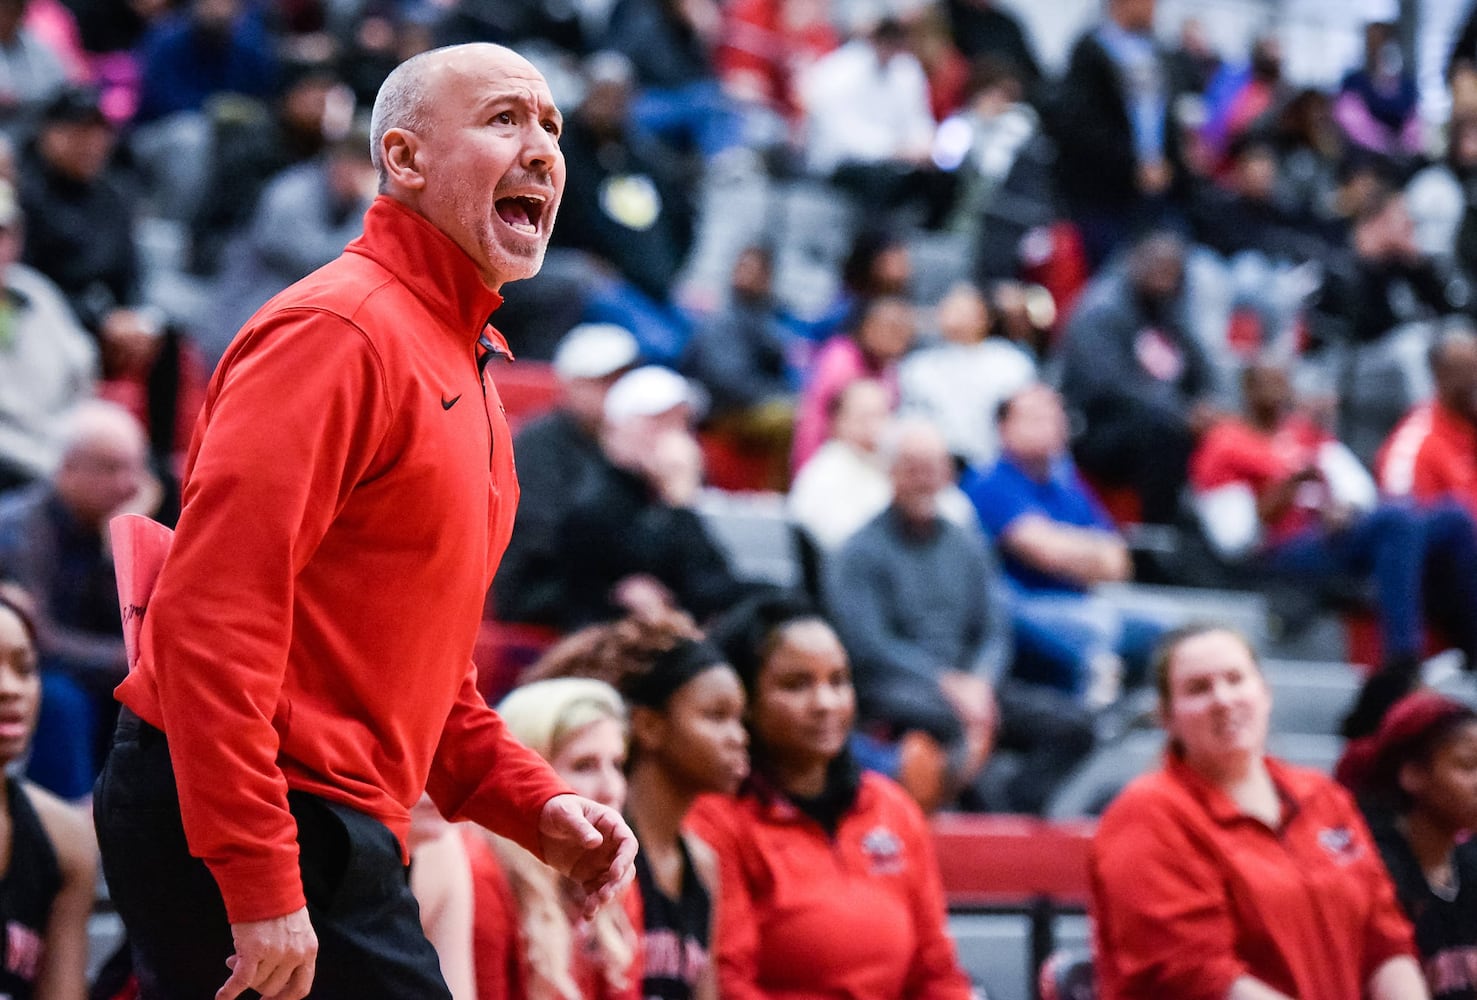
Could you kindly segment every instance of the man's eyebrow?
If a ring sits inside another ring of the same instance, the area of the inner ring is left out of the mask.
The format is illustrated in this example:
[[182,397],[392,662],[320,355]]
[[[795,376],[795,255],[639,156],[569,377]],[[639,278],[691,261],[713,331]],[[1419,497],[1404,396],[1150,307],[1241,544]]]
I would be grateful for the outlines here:
[[[541,104],[524,92],[509,89],[491,93],[480,103],[479,108],[484,111],[500,105],[514,104],[530,110],[538,110]],[[550,118],[562,126],[563,120],[562,113],[550,102],[546,112],[541,116]]]

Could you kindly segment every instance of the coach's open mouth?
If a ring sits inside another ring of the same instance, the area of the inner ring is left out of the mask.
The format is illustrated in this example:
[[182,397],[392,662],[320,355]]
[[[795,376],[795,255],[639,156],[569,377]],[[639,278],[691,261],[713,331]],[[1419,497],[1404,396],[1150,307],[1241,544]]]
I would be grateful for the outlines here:
[[543,195],[525,194],[496,199],[495,208],[498,215],[510,228],[527,235],[536,235],[539,230],[539,224],[545,210],[547,202]]

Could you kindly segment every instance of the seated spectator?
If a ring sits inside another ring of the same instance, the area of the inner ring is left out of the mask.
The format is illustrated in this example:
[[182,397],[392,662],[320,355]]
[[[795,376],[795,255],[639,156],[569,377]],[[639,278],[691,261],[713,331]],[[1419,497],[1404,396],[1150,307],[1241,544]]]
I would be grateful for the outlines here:
[[[1357,145],[1372,152],[1394,158],[1410,157],[1420,154],[1422,147],[1421,122],[1419,115],[1419,92],[1415,72],[1406,65],[1399,37],[1398,17],[1381,16],[1366,23],[1364,30],[1364,50],[1362,66],[1344,77],[1334,109],[1335,117],[1347,136]],[[1396,10],[1395,6],[1388,6],[1392,15]]]
[[1199,17],[1189,16],[1180,22],[1176,43],[1167,53],[1167,75],[1171,92],[1202,97],[1223,66],[1223,61],[1207,32],[1205,23]]
[[99,92],[85,87],[68,87],[45,108],[36,141],[23,153],[17,186],[27,226],[23,260],[56,284],[85,328],[98,340],[104,377],[138,379],[146,384],[152,449],[164,469],[172,457],[179,382],[177,333],[165,328],[160,314],[144,300],[133,200],[117,169],[110,164],[117,134],[101,108]]
[[1421,502],[1433,502],[1448,498],[1463,505],[1477,518],[1477,332],[1469,327],[1449,329],[1440,335],[1429,352],[1430,369],[1435,387],[1435,398],[1414,408],[1396,427],[1380,451],[1375,466],[1381,491],[1391,497],[1410,497]]
[[822,345],[809,370],[797,413],[792,468],[797,475],[828,436],[828,415],[836,397],[844,387],[859,378],[879,379],[887,385],[895,401],[898,363],[911,347],[916,335],[916,320],[912,307],[900,297],[884,296],[865,301],[858,308],[855,325],[849,333],[833,336]]
[[562,391],[556,408],[521,427],[513,442],[518,460],[521,497],[513,533],[494,580],[495,615],[508,621],[552,623],[556,621],[563,590],[564,571],[558,566],[559,536],[566,510],[587,471],[602,461],[599,439],[606,393],[638,360],[639,348],[634,337],[621,327],[605,324],[583,324],[570,331],[560,343],[551,364]]
[[941,430],[952,454],[963,464],[984,466],[994,461],[999,445],[995,427],[995,413],[1001,402],[1036,379],[1036,363],[1028,351],[1001,336],[998,324],[981,289],[967,282],[954,285],[940,302],[935,313],[942,343],[912,352],[900,363],[898,376],[902,411],[923,414]]
[[633,912],[640,935],[641,996],[686,1000],[717,995],[712,955],[723,948],[713,933],[717,862],[710,847],[682,829],[693,803],[702,795],[733,796],[749,773],[744,688],[722,650],[708,641],[685,614],[638,615],[580,631],[549,652],[530,672],[534,678],[565,675],[591,676],[612,683],[629,706],[631,731],[626,814],[639,839]]
[[883,776],[860,770],[847,749],[857,703],[844,649],[823,618],[789,609],[781,597],[736,608],[715,636],[743,680],[748,696],[748,725],[755,770],[736,798],[706,796],[695,805],[689,825],[713,848],[719,862],[717,979],[719,996],[744,1000],[773,996],[929,997],[938,1000],[965,1000],[973,994],[946,930],[944,900],[927,823],[908,793]]
[[[478,1000],[634,1000],[641,995],[636,935],[626,906],[621,901],[602,907],[591,920],[582,919],[579,888],[514,843],[467,824],[463,837],[470,858],[474,911],[472,943]],[[619,810],[625,803],[626,720],[624,707],[617,693],[604,683],[582,677],[540,681],[515,690],[498,705],[499,714],[516,738],[547,760],[575,793]]]
[[604,51],[585,61],[588,88],[580,104],[568,116],[561,139],[568,175],[566,194],[561,202],[554,246],[586,252],[607,272],[594,278],[587,318],[622,325],[634,332],[648,360],[675,364],[691,332],[689,320],[670,303],[669,295],[692,242],[693,208],[682,182],[658,147],[632,132],[630,111],[634,84],[630,63],[621,55]]
[[739,255],[733,270],[729,302],[724,310],[699,324],[683,355],[682,370],[706,389],[712,403],[705,429],[742,453],[766,459],[768,487],[781,492],[788,486],[788,467],[794,429],[797,379],[791,367],[792,343],[796,335],[772,297],[772,257],[767,249],[750,246]]
[[612,8],[605,43],[631,61],[639,90],[630,111],[634,127],[647,138],[657,139],[683,152],[695,151],[709,161],[743,142],[743,121],[720,87],[714,53],[721,39],[723,10],[715,0],[691,0],[682,4],[673,0],[617,0]]
[[961,109],[966,98],[971,72],[970,64],[955,45],[946,12],[938,5],[925,5],[904,13],[901,19],[907,33],[907,48],[918,60],[927,80],[930,114],[935,122],[942,121]]
[[1222,154],[1287,96],[1283,76],[1283,51],[1280,41],[1274,33],[1266,33],[1253,40],[1248,62],[1243,66],[1222,68],[1206,92],[1208,121],[1201,133],[1213,152]]
[[[1277,199],[1280,166],[1271,142],[1249,133],[1232,142],[1223,183],[1201,182],[1193,192],[1188,211],[1198,246],[1192,253],[1191,287],[1199,287],[1200,336],[1212,359],[1223,369],[1234,369],[1256,348],[1288,354],[1296,350],[1305,299],[1318,283],[1313,263],[1332,252],[1323,225],[1309,213],[1286,208]],[[1206,305],[1220,289],[1223,285],[1225,314]],[[1232,340],[1232,323],[1254,323],[1237,327],[1238,339]]]
[[1449,124],[1445,156],[1416,173],[1403,189],[1414,229],[1414,241],[1420,253],[1430,258],[1458,261],[1468,275],[1477,274],[1477,230],[1472,213],[1473,199],[1470,186],[1477,178],[1477,114],[1463,118],[1453,118]]
[[152,515],[159,499],[158,483],[148,475],[146,442],[133,415],[112,403],[84,402],[66,418],[61,462],[49,479],[9,495],[0,506],[0,578],[15,580],[36,597],[44,698],[37,739],[28,767],[30,778],[65,799],[79,799],[89,795],[111,741],[119,707],[111,691],[125,677],[127,665],[113,564],[103,535],[112,516],[127,510]]
[[1251,135],[1233,141],[1228,152],[1228,168],[1225,186],[1210,186],[1199,192],[1191,211],[1196,241],[1229,260],[1244,254],[1258,254],[1269,261],[1297,263],[1323,256],[1330,249],[1317,233],[1313,218],[1286,209],[1276,201],[1279,165],[1270,141]]
[[212,368],[248,319],[274,295],[340,255],[347,244],[362,234],[364,215],[378,190],[375,170],[365,152],[368,132],[357,128],[325,149],[321,156],[281,172],[265,186],[246,230],[225,249],[209,330],[200,330],[197,339]]
[[1443,270],[1436,258],[1424,254],[1416,244],[1414,227],[1404,195],[1388,189],[1376,189],[1361,205],[1354,218],[1348,255],[1332,270],[1315,304],[1316,318],[1341,323],[1342,338],[1355,343],[1372,342],[1402,323],[1458,312],[1464,303],[1465,285]]
[[281,171],[319,156],[335,130],[347,133],[350,122],[339,120],[348,109],[349,91],[332,67],[325,62],[301,61],[284,66],[284,79],[278,95],[270,105],[244,96],[221,102],[211,109],[209,149],[204,182],[211,196],[198,202],[190,220],[190,270],[199,275],[214,275],[219,268],[225,245],[250,222],[265,186]]
[[[791,519],[824,554],[831,554],[887,507],[892,499],[892,483],[883,453],[885,436],[892,430],[892,397],[886,385],[874,379],[859,379],[846,386],[836,400],[831,422],[831,435],[796,477],[786,502]],[[951,480],[944,487],[938,499],[943,517],[971,531],[977,523],[969,502]]]
[[1054,146],[1044,133],[1036,111],[1024,101],[1024,86],[1014,67],[991,57],[975,61],[968,77],[963,105],[957,112],[941,121],[934,138],[932,159],[942,169],[956,173],[956,189],[948,221],[949,230],[960,234],[975,255],[971,272],[982,277],[1014,276],[1020,270],[1029,232],[1055,223],[1057,210],[1051,175]]
[[913,279],[911,254],[904,239],[894,230],[871,226],[857,233],[842,263],[839,288],[835,297],[816,319],[804,324],[801,331],[808,340],[822,342],[845,330],[856,321],[858,313],[867,301],[880,297],[909,298]]
[[622,611],[668,607],[686,609],[701,621],[726,607],[753,588],[736,577],[694,508],[701,485],[701,452],[690,428],[695,409],[692,386],[670,370],[651,366],[626,373],[605,396],[600,456],[570,490],[570,502],[557,534],[558,548],[554,561],[563,598],[552,604],[552,624],[567,630],[620,616]]
[[1405,914],[1414,926],[1417,949],[1431,996],[1437,1000],[1470,1000],[1477,995],[1477,844],[1468,837],[1477,826],[1477,786],[1470,777],[1477,771],[1477,715],[1471,707],[1430,691],[1408,695],[1393,707],[1374,736],[1351,746],[1340,765],[1339,776],[1358,797]]
[[80,326],[56,286],[35,270],[20,263],[25,226],[12,186],[0,180],[0,284],[5,294],[0,309],[5,334],[0,335],[0,492],[45,477],[61,459],[60,420],[69,409],[91,396],[98,367],[97,345]]
[[274,89],[276,68],[269,36],[259,11],[235,0],[192,0],[184,8],[154,24],[143,37],[140,47],[142,84],[136,120],[143,124],[181,112],[200,112],[213,94],[230,93],[266,98]]
[[36,726],[38,703],[42,697],[37,630],[20,592],[0,591],[0,715],[5,721],[0,731],[0,763],[3,767],[3,832],[0,843],[8,862],[4,884],[7,962],[0,974],[0,990],[15,998],[83,997],[88,989],[89,921],[97,888],[97,847],[88,816],[17,776],[12,767],[24,757]]
[[906,49],[907,31],[897,20],[883,19],[864,37],[855,38],[813,64],[802,79],[801,98],[805,113],[806,155],[809,169],[853,194],[871,212],[890,210],[912,203],[923,204],[926,224],[938,225],[947,211],[952,193],[950,177],[934,168],[930,157],[935,121],[929,105],[928,82],[920,62]]
[[927,424],[913,420],[898,427],[889,458],[893,487],[892,505],[851,537],[828,563],[825,576],[826,602],[855,667],[862,719],[895,735],[914,730],[925,732],[952,753],[952,780],[956,789],[973,783],[993,746],[1026,752],[1027,762],[1007,792],[1009,809],[1038,812],[1058,783],[1092,746],[1094,732],[1085,711],[1057,693],[1004,681],[1013,657],[1009,599],[990,551],[978,531],[961,528],[940,515],[938,496],[951,478],[951,461],[938,431]]
[[167,6],[147,30],[137,49],[139,80],[138,104],[127,141],[132,163],[155,215],[177,222],[186,223],[215,195],[210,188],[209,159],[212,135],[211,105],[240,96],[265,101],[277,90],[276,51],[265,21],[266,11],[241,0],[188,0],[177,7]]
[[1254,128],[1271,139],[1280,164],[1278,201],[1291,210],[1311,213],[1334,225],[1347,216],[1347,209],[1339,203],[1340,173],[1361,162],[1359,158],[1348,155],[1348,143],[1333,117],[1331,99],[1317,88],[1306,88],[1293,93],[1282,103],[1274,106]]
[[1104,812],[1090,858],[1098,995],[1104,999],[1177,997],[1234,998],[1312,997],[1423,1000],[1428,996],[1416,962],[1412,934],[1365,826],[1350,796],[1326,776],[1278,761],[1266,753],[1271,696],[1254,654],[1243,636],[1216,626],[1191,626],[1171,634],[1156,657],[1155,674],[1169,744],[1163,769],[1135,779]]
[[36,596],[35,618],[40,629],[41,679],[46,692],[28,772],[32,781],[68,800],[89,795],[110,743],[119,708],[111,693],[127,672],[117,586],[104,537],[110,518],[125,511],[152,515],[161,493],[148,473],[148,452],[138,422],[120,406],[95,401],[82,403],[65,418],[61,462],[47,480],[9,494],[0,507],[0,579],[13,579]]
[[1056,391],[1038,383],[1017,391],[998,407],[1001,456],[992,466],[968,470],[961,485],[1000,552],[1006,576],[1012,587],[1012,611],[1016,640],[1016,676],[1060,690],[1097,708],[1114,701],[1122,680],[1135,681],[1144,675],[1150,649],[1163,629],[1156,620],[1119,609],[1090,590],[1099,584],[1129,580],[1132,573],[1131,555],[1108,515],[1081,481],[1070,458],[1066,412]]
[[1131,250],[1125,271],[1101,274],[1087,289],[1064,329],[1062,392],[1081,429],[1073,443],[1073,453],[1082,470],[1097,483],[1133,488],[1141,500],[1143,521],[1165,525],[1176,521],[1189,456],[1199,435],[1216,415],[1211,399],[1214,391],[1208,360],[1188,330],[1183,279],[1184,244],[1174,235],[1159,231],[1143,237]]
[[1254,567],[1272,574],[1322,583],[1350,578],[1373,583],[1385,666],[1372,677],[1346,725],[1346,736],[1364,735],[1415,679],[1425,646],[1427,619],[1438,621],[1470,663],[1477,663],[1477,545],[1471,516],[1451,502],[1426,509],[1395,503],[1377,503],[1372,481],[1348,450],[1312,421],[1294,410],[1294,396],[1285,370],[1272,362],[1250,366],[1242,382],[1247,416],[1220,421],[1209,430],[1193,458],[1191,478],[1204,525],[1220,551],[1246,556]]

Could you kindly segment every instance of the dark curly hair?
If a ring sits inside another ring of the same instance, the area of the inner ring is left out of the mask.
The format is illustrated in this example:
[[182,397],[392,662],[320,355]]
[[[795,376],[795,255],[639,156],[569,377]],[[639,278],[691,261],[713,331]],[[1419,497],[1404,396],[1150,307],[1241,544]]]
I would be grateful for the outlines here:
[[704,635],[690,615],[675,610],[633,615],[616,621],[589,626],[569,635],[551,648],[531,666],[523,679],[524,683],[560,677],[589,677],[609,683],[629,701],[641,703],[640,693],[649,687],[655,673],[661,670],[668,656],[685,645],[703,643]]

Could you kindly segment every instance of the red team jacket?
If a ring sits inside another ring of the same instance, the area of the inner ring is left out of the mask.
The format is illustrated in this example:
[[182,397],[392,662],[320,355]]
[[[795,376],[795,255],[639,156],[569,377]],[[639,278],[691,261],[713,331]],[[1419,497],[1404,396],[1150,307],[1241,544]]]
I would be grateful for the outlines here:
[[538,815],[548,799],[567,790],[538,757],[515,742],[477,692],[471,657],[486,591],[511,532],[518,495],[510,436],[491,377],[479,372],[477,341],[483,334],[507,351],[487,319],[502,299],[483,284],[471,259],[440,231],[396,202],[381,196],[367,212],[364,234],[341,257],[273,299],[243,327],[214,375],[189,453],[179,526],[144,621],[139,667],[117,688],[120,701],[168,736],[189,847],[211,868],[233,923],[279,916],[303,906],[289,787],[336,800],[384,822],[405,844],[409,808],[425,788],[448,817],[475,820],[536,851]]
[[1326,776],[1268,759],[1267,764],[1284,800],[1284,821],[1276,830],[1242,813],[1230,798],[1173,757],[1162,770],[1134,780],[1104,814],[1090,857],[1100,1000],[1223,1000],[1236,978],[1247,974],[1298,1000],[1358,1000],[1375,969],[1393,957],[1415,954],[1411,929],[1400,908],[1380,856],[1351,797]]
[[920,810],[899,786],[878,774],[864,773],[855,806],[843,817],[834,839],[785,799],[703,797],[689,814],[690,829],[716,851],[720,865],[717,958],[720,995],[727,1000],[798,1000],[823,997],[852,1000],[970,1000],[971,990],[946,931],[945,901],[927,824]]

